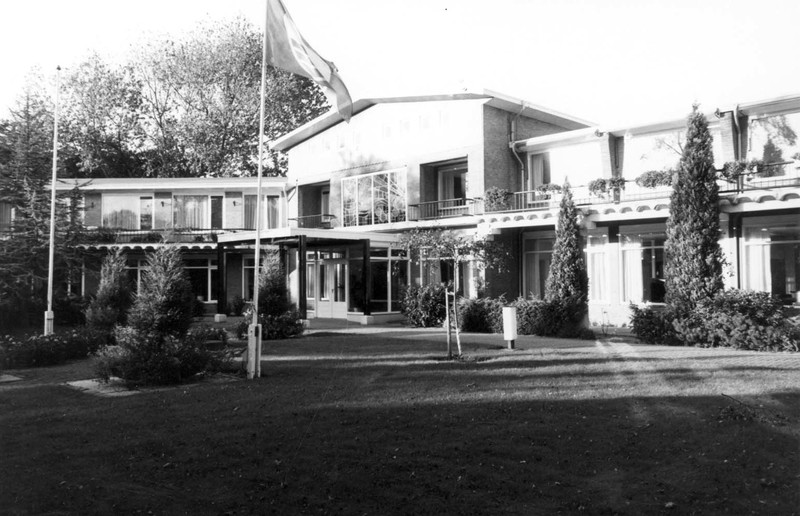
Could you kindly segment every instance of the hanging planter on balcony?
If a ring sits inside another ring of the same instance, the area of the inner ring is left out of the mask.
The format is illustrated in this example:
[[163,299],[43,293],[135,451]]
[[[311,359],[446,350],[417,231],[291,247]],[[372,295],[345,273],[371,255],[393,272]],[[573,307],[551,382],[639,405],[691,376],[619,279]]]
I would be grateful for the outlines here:
[[639,187],[652,189],[664,186],[671,186],[675,170],[654,170],[652,171],[648,171],[643,173],[635,179],[635,182]]
[[486,212],[496,212],[507,211],[511,209],[510,201],[513,194],[509,190],[496,187],[492,187],[487,189],[484,195],[484,208]]
[[551,199],[553,194],[560,193],[562,192],[562,188],[559,184],[549,183],[547,184],[540,185],[535,189],[537,193],[542,195],[544,199]]

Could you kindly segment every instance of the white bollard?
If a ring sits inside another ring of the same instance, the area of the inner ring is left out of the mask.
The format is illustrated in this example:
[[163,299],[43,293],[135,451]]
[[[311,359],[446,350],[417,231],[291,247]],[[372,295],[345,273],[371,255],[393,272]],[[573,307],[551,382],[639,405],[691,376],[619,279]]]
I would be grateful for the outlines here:
[[504,340],[508,341],[508,349],[514,349],[515,341],[517,337],[517,326],[516,307],[512,306],[502,307],[503,319]]

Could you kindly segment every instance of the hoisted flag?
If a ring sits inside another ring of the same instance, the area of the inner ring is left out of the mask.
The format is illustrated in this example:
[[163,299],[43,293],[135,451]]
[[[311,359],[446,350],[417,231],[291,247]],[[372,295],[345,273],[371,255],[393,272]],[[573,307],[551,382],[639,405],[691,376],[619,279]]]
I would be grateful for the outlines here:
[[267,62],[273,66],[289,72],[301,75],[313,80],[322,87],[324,92],[331,104],[335,105],[340,115],[348,122],[352,114],[352,102],[347,89],[338,74],[337,68],[330,62],[322,58],[306,41],[300,33],[281,0],[267,0],[266,42],[267,48]]

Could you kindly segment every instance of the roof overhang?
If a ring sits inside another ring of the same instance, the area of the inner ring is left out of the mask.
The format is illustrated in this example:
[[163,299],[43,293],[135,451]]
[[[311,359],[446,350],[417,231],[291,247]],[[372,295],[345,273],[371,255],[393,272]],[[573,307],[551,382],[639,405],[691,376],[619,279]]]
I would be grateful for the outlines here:
[[[525,115],[569,130],[582,128],[592,124],[587,121],[534,104],[489,90],[484,90],[477,92],[468,92],[452,94],[360,99],[353,103],[353,116],[373,106],[380,104],[405,103],[481,99],[486,100],[488,105],[506,111]],[[275,150],[286,151],[308,139],[342,122],[343,118],[335,110],[331,110],[290,132],[276,139],[269,142],[269,147]]]
[[[57,178],[56,190],[68,190],[77,187],[84,191],[101,191],[105,192],[139,190],[214,190],[221,191],[227,189],[257,188],[257,177],[202,178],[196,178]],[[282,189],[287,182],[285,177],[271,177],[262,177],[262,188]]]
[[[306,237],[308,244],[350,244],[369,239],[371,244],[388,245],[399,242],[399,235],[388,233],[366,232],[362,231],[356,232],[339,230],[284,227],[260,231],[260,240],[266,244],[291,243],[298,240],[300,236]],[[247,244],[254,244],[257,234],[256,230],[217,235],[217,242],[224,245]]]

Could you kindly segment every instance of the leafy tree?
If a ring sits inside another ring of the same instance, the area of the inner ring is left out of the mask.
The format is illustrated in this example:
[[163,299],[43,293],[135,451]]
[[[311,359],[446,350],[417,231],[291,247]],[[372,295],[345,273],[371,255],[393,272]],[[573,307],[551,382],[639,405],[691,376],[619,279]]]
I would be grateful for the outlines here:
[[578,218],[578,211],[574,203],[569,183],[565,183],[561,200],[553,256],[545,286],[545,300],[550,301],[568,301],[581,305],[586,305],[588,297],[588,278],[581,245]]
[[[258,123],[261,74],[261,34],[248,22],[240,18],[229,22],[202,25],[181,39],[166,38],[144,47],[135,59],[136,76],[140,82],[147,139],[151,144],[147,153],[148,175],[177,176],[220,176],[253,175],[257,167]],[[327,110],[325,98],[313,81],[269,67],[266,88],[265,138],[271,139],[286,133]],[[285,158],[271,151],[265,166],[266,174],[285,175]]]
[[[469,235],[450,230],[440,230],[414,229],[403,234],[398,245],[405,249],[411,259],[418,262],[422,260],[444,261],[451,263],[455,272],[454,276],[453,291],[454,301],[453,306],[454,326],[456,330],[456,339],[459,357],[462,353],[458,320],[456,296],[460,289],[460,276],[457,271],[462,263],[470,262],[481,268],[502,269],[509,252],[502,245],[488,238]],[[450,328],[448,328],[448,357],[452,356],[452,351],[450,345]]]
[[719,196],[713,157],[712,140],[705,117],[695,107],[688,119],[686,141],[670,203],[670,213],[666,227],[667,235],[665,250],[666,303],[678,317],[688,314],[702,301],[713,298],[716,293],[722,289],[722,269],[723,257],[719,242]]
[[142,175],[144,135],[141,120],[141,86],[130,65],[125,65],[113,67],[103,61],[96,53],[73,68],[64,81],[64,94],[62,101],[60,137],[65,143],[66,155],[62,158],[66,165],[68,175],[72,177],[136,177]]

